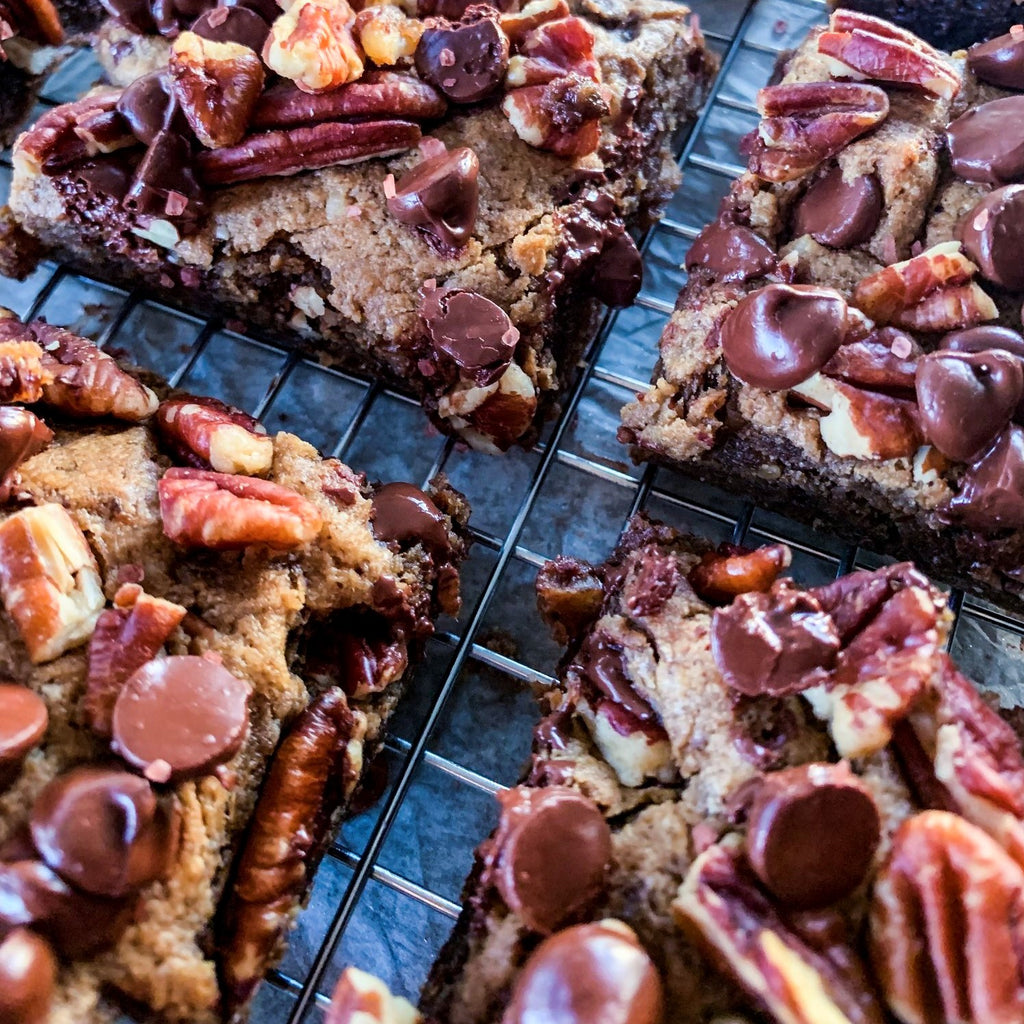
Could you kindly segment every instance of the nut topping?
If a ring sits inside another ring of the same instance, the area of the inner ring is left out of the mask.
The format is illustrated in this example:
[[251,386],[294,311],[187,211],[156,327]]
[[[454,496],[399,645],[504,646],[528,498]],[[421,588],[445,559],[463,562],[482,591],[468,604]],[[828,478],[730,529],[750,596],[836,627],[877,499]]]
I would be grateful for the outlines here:
[[54,435],[45,423],[28,410],[17,406],[0,406],[0,501],[7,501],[17,477],[17,469],[24,462],[47,447]]
[[962,84],[959,76],[943,55],[915,35],[883,20],[856,11],[838,10],[832,14],[829,30],[818,37],[818,52],[828,58],[834,76],[890,82],[918,88],[937,97],[952,99],[960,92]]
[[258,56],[248,47],[232,42],[213,42],[190,31],[180,34],[173,44],[168,66],[173,82],[173,94],[196,137],[203,146],[211,149],[238,144],[245,135],[252,112],[262,91],[265,77],[263,65]]
[[288,550],[304,546],[316,538],[322,526],[322,516],[316,506],[289,488],[268,481],[235,475],[184,468],[172,468],[165,473],[158,486],[164,533],[171,540],[182,545],[220,550],[243,548],[260,543],[274,550]]
[[38,43],[58,46],[65,40],[59,12],[50,0],[8,0],[0,6],[0,41],[18,35]]
[[812,82],[769,86],[759,91],[757,100],[762,119],[754,137],[749,166],[751,172],[761,178],[773,182],[785,182],[801,177],[886,119],[889,111],[889,100],[884,91],[874,86],[856,83]]
[[96,561],[80,528],[63,507],[55,503],[22,509],[0,524],[0,598],[19,631],[33,663],[37,664],[53,660],[66,651],[86,641],[91,635],[105,602]]
[[424,29],[423,22],[407,16],[398,6],[385,4],[366,7],[355,16],[354,32],[367,58],[378,66],[393,66],[403,58],[410,57],[414,54]]
[[790,566],[792,558],[791,551],[785,544],[765,545],[753,551],[734,550],[724,546],[716,552],[703,555],[700,562],[690,571],[688,579],[698,596],[712,603],[728,603],[740,594],[752,592],[765,592],[771,587],[780,573]]
[[45,363],[41,346],[29,336],[22,325],[14,319],[0,319],[0,401],[7,403],[24,403],[31,404],[41,400],[44,386],[52,382],[53,376],[51,369]]
[[394,996],[378,978],[350,966],[343,971],[332,994],[330,1007],[327,1012],[325,1024],[419,1024],[421,1018],[414,1006],[402,997]]
[[904,822],[895,835],[892,850],[876,881],[871,907],[870,930],[872,957],[887,1003],[903,1024],[943,1024],[949,1020],[976,1024],[1012,1024],[1024,1018],[1024,871],[988,835],[958,816],[941,811],[926,811]]
[[362,76],[364,65],[351,31],[355,15],[346,0],[294,0],[285,12],[276,19],[264,46],[263,59],[268,67],[283,77],[292,80],[301,90],[313,93],[326,91]]
[[158,408],[155,421],[158,432],[176,457],[198,468],[211,468],[218,472],[258,476],[269,472],[273,461],[273,441],[255,419],[214,399],[192,397],[166,400]]

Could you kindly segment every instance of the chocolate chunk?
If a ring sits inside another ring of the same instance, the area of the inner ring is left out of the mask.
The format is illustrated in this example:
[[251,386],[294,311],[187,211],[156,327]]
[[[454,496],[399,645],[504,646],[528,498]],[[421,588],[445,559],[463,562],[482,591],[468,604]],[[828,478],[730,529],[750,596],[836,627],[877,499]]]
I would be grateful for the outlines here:
[[435,349],[453,360],[465,376],[482,387],[492,384],[500,378],[511,363],[519,335],[506,312],[493,302],[478,293],[458,289],[426,288],[421,291],[420,316],[425,322]]
[[[939,342],[939,349],[966,352],[979,352],[992,349],[1008,352],[1018,357],[1022,362],[1022,369],[1024,369],[1024,336],[1012,329],[996,325],[982,325],[949,333]],[[1014,413],[1014,420],[1024,424],[1024,397]]]
[[165,874],[178,826],[176,813],[160,801],[147,780],[123,771],[93,766],[80,766],[56,778],[45,787],[35,801],[30,820],[32,839],[44,862],[69,883],[93,895],[111,897],[126,896]]
[[1024,229],[1024,185],[1012,185],[996,189],[984,197],[962,221],[959,230],[965,254],[978,265],[983,276],[995,283],[1012,290],[1024,290],[1024,261],[1020,256],[1019,240]]
[[496,91],[503,81],[508,65],[509,41],[500,28],[495,17],[482,17],[476,21],[453,25],[441,19],[425,29],[415,51],[415,66],[421,77],[432,84],[453,102],[463,104],[475,103],[486,98]]
[[611,831],[603,815],[591,800],[572,789],[553,787],[540,790],[518,787],[500,794],[502,813],[495,866],[496,885],[506,903],[531,930],[547,935],[594,905],[605,889],[612,854]]
[[720,219],[706,226],[692,244],[685,259],[686,269],[690,271],[702,268],[710,271],[718,281],[744,281],[771,273],[777,266],[777,257],[775,251],[766,241],[749,227]]
[[135,898],[110,899],[93,896],[68,886],[61,878],[42,862],[31,859],[0,863],[0,935],[19,927],[27,927],[47,938],[64,958],[77,959],[89,957],[115,944],[134,917]]
[[847,303],[839,293],[830,289],[807,285],[771,284],[746,296],[727,317],[721,326],[721,345],[727,366],[736,377],[749,384],[771,390],[779,390],[791,387],[807,379],[827,362],[843,342],[846,332]]
[[169,126],[176,105],[172,94],[172,80],[166,70],[150,72],[137,79],[124,90],[117,103],[117,110],[128,124],[133,134],[144,144],[148,146],[152,144],[161,130]]
[[164,129],[158,134],[139,165],[130,189],[123,202],[124,207],[133,213],[160,218],[172,218],[179,221],[196,222],[205,210],[205,198],[194,172],[190,145],[184,137],[169,129]]
[[642,258],[632,237],[623,228],[612,233],[603,246],[592,268],[589,284],[592,294],[607,306],[614,308],[623,308],[632,304],[640,290],[643,278]]
[[126,27],[140,34],[151,34],[157,30],[152,15],[151,0],[100,0],[103,7],[109,14]]
[[1017,356],[998,350],[969,353],[946,350],[930,353],[919,361],[916,377],[917,397],[923,429],[927,438],[940,452],[957,461],[970,461],[986,449],[1009,423],[1024,393],[1024,373],[1021,361]]
[[821,244],[836,249],[850,248],[867,242],[877,229],[884,206],[882,188],[874,174],[860,175],[849,181],[845,180],[842,168],[836,165],[812,185],[797,204],[793,217],[793,236],[810,235]]
[[117,697],[112,720],[113,750],[155,782],[201,777],[232,758],[239,749],[248,731],[251,687],[212,659],[194,656],[175,656],[148,662],[127,680]]
[[260,54],[271,27],[265,18],[255,11],[243,6],[226,7],[218,6],[212,10],[205,12],[191,25],[191,31],[205,39],[221,43],[235,43],[248,47]]
[[372,529],[377,538],[386,543],[394,542],[400,545],[411,545],[420,543],[428,550],[439,553],[448,551],[450,547],[449,535],[444,517],[429,496],[411,484],[394,482],[379,487],[373,497]]
[[[658,724],[658,716],[652,707],[636,690],[626,671],[622,646],[616,643],[603,633],[596,632],[590,634],[581,646],[575,662],[584,678],[593,686],[599,695],[626,714],[630,720],[643,724]],[[634,728],[623,729],[628,735]]]
[[541,1020],[550,1024],[660,1024],[663,1018],[664,997],[658,972],[630,929],[616,921],[608,920],[565,929],[545,940],[531,956],[515,984],[510,1003],[502,1019],[504,1024],[535,1024]]
[[7,1024],[44,1024],[48,1018],[56,981],[57,963],[52,950],[44,939],[24,929],[15,929],[0,942],[0,1022]]
[[53,433],[46,424],[30,411],[18,406],[0,406],[0,501],[8,500],[15,472],[22,463],[44,449],[53,438]]
[[0,788],[11,773],[18,768],[28,753],[40,743],[46,731],[48,723],[48,713],[45,703],[36,693],[22,685],[0,683]]
[[727,685],[748,696],[770,695],[778,696],[799,691],[822,682],[839,651],[840,642],[834,622],[812,595],[795,587],[790,580],[776,581],[768,593],[753,592],[741,595],[731,605],[714,611],[711,632],[711,648],[714,659]]
[[999,185],[1013,182],[1024,175],[1024,96],[1011,96],[989,102],[970,110],[952,123],[947,130],[947,139],[953,170],[961,177],[969,181]]
[[157,30],[167,38],[173,38],[205,12],[216,6],[218,0],[149,0]]
[[472,234],[477,215],[479,191],[478,181],[479,161],[474,151],[467,147],[461,147],[424,160],[403,175],[396,185],[395,194],[387,199],[388,209],[400,222],[424,229],[447,249],[459,249],[467,243]]
[[959,493],[951,499],[948,510],[952,517],[970,527],[982,530],[993,530],[1024,527],[1024,429],[1012,424],[996,440],[995,444],[969,467],[962,479]]
[[967,65],[976,77],[987,83],[1009,89],[1024,90],[1024,31],[1016,30],[970,47],[967,56]]
[[849,895],[864,879],[880,840],[880,815],[869,791],[845,765],[822,763],[785,769],[765,776],[749,810],[745,849],[751,866],[768,890],[788,908],[803,910],[825,907]]

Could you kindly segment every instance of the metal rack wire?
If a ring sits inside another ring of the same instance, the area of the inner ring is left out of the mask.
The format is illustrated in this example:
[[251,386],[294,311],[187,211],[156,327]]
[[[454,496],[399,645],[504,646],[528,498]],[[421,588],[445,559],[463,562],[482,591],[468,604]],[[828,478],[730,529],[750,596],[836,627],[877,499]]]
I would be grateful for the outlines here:
[[[807,582],[822,582],[853,566],[878,562],[873,556],[662,469],[633,467],[615,439],[619,407],[648,381],[658,338],[685,277],[679,263],[736,173],[737,141],[758,121],[753,96],[769,75],[779,52],[794,46],[826,14],[822,0],[690,0],[724,66],[711,98],[682,148],[684,184],[659,225],[644,239],[645,285],[636,307],[608,316],[595,345],[581,364],[561,414],[531,451],[514,451],[500,460],[463,450],[434,432],[411,400],[372,383],[326,369],[214,323],[47,263],[24,284],[0,279],[0,304],[71,327],[188,388],[217,395],[262,417],[269,429],[290,429],[376,478],[426,480],[443,469],[474,505],[474,548],[465,572],[463,613],[459,621],[444,620],[381,754],[380,795],[373,806],[344,824],[325,858],[284,960],[261,989],[252,1016],[259,1024],[321,1021],[334,980],[350,962],[383,976],[394,989],[413,998],[457,915],[460,888],[477,843],[497,820],[493,793],[518,778],[536,716],[531,687],[549,680],[558,653],[535,611],[532,583],[538,565],[560,552],[599,560],[607,554],[628,517],[638,509],[712,539],[751,543],[785,540],[794,549],[794,574]],[[970,673],[1010,702],[1024,704],[1024,624],[983,602],[954,594],[953,652]],[[49,81],[42,104],[74,98],[97,72],[88,54],[81,54]],[[0,158],[0,199],[5,196],[11,167],[7,155]]]

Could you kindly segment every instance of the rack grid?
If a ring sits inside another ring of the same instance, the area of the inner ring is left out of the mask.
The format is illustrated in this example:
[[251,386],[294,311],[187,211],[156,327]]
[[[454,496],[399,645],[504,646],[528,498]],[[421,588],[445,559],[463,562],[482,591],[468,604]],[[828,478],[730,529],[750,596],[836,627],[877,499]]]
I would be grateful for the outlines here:
[[[538,566],[560,552],[601,561],[631,514],[641,510],[710,539],[752,544],[783,540],[794,549],[793,575],[807,583],[823,582],[852,567],[879,563],[877,557],[666,470],[633,466],[615,439],[619,407],[648,381],[659,336],[685,278],[682,256],[738,172],[737,141],[757,124],[756,90],[767,81],[777,58],[827,17],[823,0],[691,0],[711,46],[722,58],[722,73],[679,155],[685,180],[663,219],[644,239],[645,284],[635,307],[608,315],[597,339],[579,366],[561,411],[532,449],[496,458],[466,450],[433,430],[414,401],[377,384],[325,368],[211,321],[46,262],[24,283],[0,278],[0,305],[74,329],[183,387],[216,395],[262,418],[270,430],[288,428],[375,478],[426,481],[443,470],[473,505],[474,546],[464,573],[464,605],[459,621],[443,619],[373,771],[376,800],[342,826],[324,858],[284,959],[260,990],[252,1013],[255,1024],[321,1022],[337,975],[349,963],[372,971],[413,1000],[459,909],[459,892],[476,846],[498,819],[493,793],[518,781],[537,714],[532,693],[538,683],[548,683],[559,653],[536,612],[532,583]],[[991,605],[954,592],[953,652],[967,672],[1011,704],[1024,704],[1024,622]],[[42,107],[74,98],[99,74],[92,56],[83,51],[50,78],[39,102]],[[0,157],[0,202],[6,194],[11,174],[9,153]]]

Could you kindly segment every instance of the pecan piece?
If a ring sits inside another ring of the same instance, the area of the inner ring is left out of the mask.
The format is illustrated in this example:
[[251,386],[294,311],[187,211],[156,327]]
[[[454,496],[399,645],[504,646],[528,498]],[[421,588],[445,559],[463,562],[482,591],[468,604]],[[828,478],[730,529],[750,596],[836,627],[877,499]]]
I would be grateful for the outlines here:
[[33,175],[40,173],[55,174],[88,155],[87,142],[75,132],[76,125],[95,116],[115,110],[122,90],[107,90],[68,104],[63,104],[48,111],[26,132],[17,140],[13,155],[14,163]]
[[313,504],[291,489],[266,480],[188,468],[168,469],[158,484],[159,497],[164,533],[171,540],[182,545],[217,550],[239,549],[258,544],[277,550],[291,550],[311,542],[319,533],[322,523],[321,513]]
[[47,504],[20,510],[0,524],[0,599],[17,627],[34,665],[49,661],[89,639],[105,603],[98,567],[88,543],[79,526],[60,504]]
[[717,843],[694,860],[672,909],[678,923],[692,932],[726,969],[730,976],[777,1020],[793,1024],[821,1024],[824,1020],[841,1024],[883,1024],[883,1013],[854,952],[837,941],[826,953],[811,946],[793,929],[745,870],[738,854]]
[[354,33],[360,44],[366,57],[375,64],[381,66],[393,66],[403,59],[414,55],[425,25],[418,19],[408,17],[399,7],[387,4],[367,7],[355,16]]
[[885,120],[889,111],[889,101],[885,92],[878,87],[857,83],[812,82],[775,85],[760,89],[757,100],[762,119],[753,139],[749,162],[750,172],[772,183],[789,181],[808,173],[847,145]]
[[47,447],[54,435],[47,425],[29,410],[15,406],[0,406],[0,501],[5,502],[9,499],[16,480],[17,469],[24,462]]
[[1024,1017],[1024,870],[984,832],[956,815],[934,809],[905,820],[895,835],[891,852],[876,881],[870,911],[871,955],[888,1005],[904,1024],[944,1024],[955,1020],[975,1024],[1013,1024]]
[[826,58],[834,77],[877,80],[915,87],[942,98],[951,99],[960,92],[962,85],[960,77],[941,54],[915,35],[878,18],[854,11],[841,10],[835,12],[830,19],[830,29],[818,37],[818,52]]
[[22,403],[31,404],[41,400],[44,386],[52,382],[53,374],[44,363],[43,350],[19,321],[7,319],[0,321],[0,401],[7,403]]
[[566,646],[580,637],[586,627],[598,618],[605,596],[603,583],[596,568],[589,563],[567,556],[559,556],[543,565],[535,582],[538,607],[542,616],[551,629],[557,642]]
[[971,326],[999,316],[995,304],[973,280],[977,268],[961,251],[959,242],[940,243],[910,259],[893,264],[862,280],[855,289],[852,303],[877,323],[930,331],[949,331]]
[[556,77],[546,84],[527,86],[509,91],[502,103],[502,110],[521,139],[531,145],[566,157],[584,156],[597,150],[600,138],[600,121],[610,110],[601,86],[590,78],[573,73]]
[[115,702],[124,684],[134,672],[156,656],[172,632],[184,619],[187,611],[183,606],[145,594],[137,584],[126,584],[119,589],[114,599],[114,607],[106,610],[99,616],[89,645],[87,682],[83,705],[84,717],[94,733],[108,739],[112,733],[111,723]]
[[601,82],[601,71],[594,55],[594,36],[587,24],[580,18],[570,16],[558,20],[548,21],[528,32],[521,40],[517,53],[510,58],[505,84],[509,88],[545,84],[562,75],[573,73],[596,82]]
[[393,155],[406,151],[418,143],[422,134],[419,125],[403,120],[383,120],[358,123],[331,122],[251,135],[235,146],[201,152],[196,160],[201,175],[207,185],[225,185],[272,176],[286,176],[335,165],[357,163],[368,159]]
[[289,82],[280,82],[266,90],[257,102],[251,121],[251,128],[287,128],[306,124],[311,125],[342,118],[397,118],[413,120],[432,120],[442,117],[448,108],[445,99],[433,86],[410,75],[381,70],[368,72],[362,78],[325,93],[309,94]]
[[376,977],[350,966],[343,971],[333,992],[325,1024],[419,1024],[421,1018],[413,1005],[403,998],[392,994],[385,984]]
[[199,142],[209,149],[237,144],[245,136],[253,109],[263,89],[265,74],[261,60],[249,47],[233,42],[218,42],[206,39],[189,30],[180,34],[174,42],[168,65],[173,84],[173,95]]
[[724,603],[743,593],[768,591],[780,573],[791,565],[792,555],[790,549],[784,544],[775,544],[748,551],[724,545],[716,552],[707,552],[689,574],[688,579],[697,595],[712,603]]
[[346,0],[296,0],[274,22],[263,49],[263,59],[269,68],[283,77],[294,81],[300,89],[310,92],[326,91],[362,76],[364,64],[352,32],[354,13]]
[[284,932],[324,844],[334,811],[350,796],[361,771],[365,720],[350,709],[341,690],[332,687],[310,704],[297,718],[271,761],[229,895],[224,916],[221,972],[231,1011],[243,1005],[252,994]]
[[191,397],[166,400],[160,404],[155,419],[157,430],[177,458],[196,468],[210,468],[218,472],[258,476],[269,472],[273,461],[273,441],[259,423],[247,414],[211,398],[195,398]]

